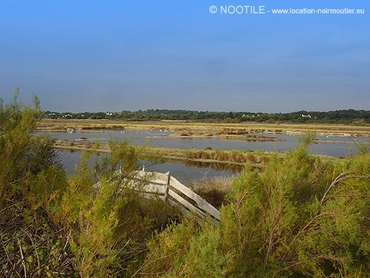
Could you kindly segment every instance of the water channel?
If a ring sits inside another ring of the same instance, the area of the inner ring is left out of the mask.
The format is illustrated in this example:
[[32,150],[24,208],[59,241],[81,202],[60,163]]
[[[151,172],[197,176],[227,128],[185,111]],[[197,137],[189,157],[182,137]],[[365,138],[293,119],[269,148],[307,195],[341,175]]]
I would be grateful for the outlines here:
[[[63,132],[49,132],[48,134],[57,139],[73,141],[82,139],[91,141],[98,140],[102,143],[106,143],[110,139],[127,139],[133,145],[138,145],[147,144],[154,147],[176,148],[181,149],[194,149],[203,150],[207,148],[226,150],[260,150],[282,152],[293,149],[297,146],[299,135],[287,134],[252,134],[256,136],[260,135],[273,137],[281,139],[283,141],[268,142],[259,142],[243,140],[234,140],[218,139],[216,136],[200,138],[184,137],[181,138],[169,136],[174,132],[166,130],[101,130],[92,132],[83,132],[79,131],[71,133]],[[345,136],[329,136],[317,135],[315,138],[320,141],[316,144],[311,144],[308,149],[308,153],[326,155],[334,157],[345,157],[356,151],[356,143],[361,142],[365,143],[369,142],[369,138]],[[172,163],[167,163],[150,165],[146,169],[152,171],[165,172],[170,171],[170,173],[181,181],[199,179],[203,177],[226,176],[235,174],[226,168],[216,170],[210,167],[203,167],[186,165],[181,163]],[[68,171],[73,171],[75,165],[79,163],[80,152],[61,151],[61,157],[63,164]],[[326,141],[326,143],[321,142]]]

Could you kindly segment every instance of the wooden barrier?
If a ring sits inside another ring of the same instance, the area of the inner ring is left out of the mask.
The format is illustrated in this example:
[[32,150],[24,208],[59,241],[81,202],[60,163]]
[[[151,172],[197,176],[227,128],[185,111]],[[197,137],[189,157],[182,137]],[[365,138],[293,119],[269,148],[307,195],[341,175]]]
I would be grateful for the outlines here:
[[135,180],[145,180],[145,184],[134,189],[143,193],[146,197],[150,198],[157,196],[172,205],[180,206],[179,207],[183,213],[193,213],[201,218],[205,218],[209,214],[214,222],[220,221],[220,212],[214,207],[194,192],[189,188],[182,184],[176,179],[170,175],[170,171],[164,174],[156,172],[149,173],[144,171],[138,171],[134,179],[133,184],[135,187]]

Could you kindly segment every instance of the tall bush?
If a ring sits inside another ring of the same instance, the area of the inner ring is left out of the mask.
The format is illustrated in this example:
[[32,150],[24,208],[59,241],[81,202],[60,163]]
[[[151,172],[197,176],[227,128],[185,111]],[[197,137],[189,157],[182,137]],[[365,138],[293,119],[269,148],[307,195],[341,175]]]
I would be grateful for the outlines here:
[[19,89],[16,88],[13,101],[6,105],[0,100],[0,235],[0,276],[7,277],[50,277],[54,274],[68,276],[74,273],[72,265],[73,257],[68,247],[68,241],[56,223],[54,212],[60,205],[60,197],[66,185],[65,175],[58,161],[57,155],[52,148],[53,140],[49,138],[41,138],[34,135],[37,122],[41,116],[39,101],[35,95],[33,99],[33,106],[28,106],[18,100]]
[[46,137],[39,137],[35,135],[36,124],[41,115],[38,98],[34,98],[34,107],[30,107],[18,101],[18,90],[13,101],[6,105],[0,102],[0,269],[0,276],[9,277],[71,277],[75,276],[86,277],[125,277],[128,270],[136,268],[147,250],[146,242],[155,230],[161,231],[173,220],[178,219],[178,213],[160,200],[146,200],[140,190],[149,177],[135,178],[138,162],[141,158],[141,149],[130,146],[127,141],[119,141],[111,140],[109,145],[111,153],[105,156],[100,155],[96,152],[99,147],[98,142],[88,151],[81,155],[81,162],[76,168],[75,174],[67,175],[64,171],[53,148],[53,140]]
[[75,263],[75,270],[82,277],[125,277],[127,270],[135,267],[147,250],[146,242],[155,230],[161,230],[173,219],[177,218],[177,212],[160,200],[146,200],[140,190],[146,181],[150,178],[150,174],[140,178],[136,177],[140,149],[132,147],[125,141],[118,141],[112,140],[109,144],[111,153],[100,158],[97,153],[92,149],[82,154],[80,164],[76,169],[76,174],[69,178],[69,186],[63,197],[59,213],[59,218],[67,230],[71,231],[71,249],[76,258]]
[[358,275],[366,269],[370,261],[363,258],[368,251],[369,243],[368,235],[370,224],[368,216],[370,208],[369,194],[370,184],[369,168],[370,163],[369,154],[349,159],[346,163],[338,162],[323,162],[320,158],[311,156],[306,153],[303,144],[297,150],[287,153],[284,158],[273,157],[260,174],[251,169],[244,172],[235,183],[235,194],[230,196],[232,205],[223,208],[222,214],[223,225],[221,230],[225,239],[224,246],[228,252],[239,255],[229,273],[234,276],[242,275],[257,276],[261,272],[271,277],[292,276],[302,277],[323,276],[340,277],[357,273]]
[[[287,152],[284,156],[271,156],[269,164],[261,170],[246,166],[245,171],[235,179],[232,191],[229,195],[229,204],[221,208],[221,222],[218,227],[209,230],[206,223],[196,227],[188,226],[178,229],[173,228],[159,235],[155,246],[148,255],[147,269],[155,277],[195,277],[202,269],[219,270],[217,277],[366,277],[370,275],[370,260],[368,256],[370,249],[370,153],[365,153],[342,160],[327,160],[307,154],[306,149],[313,136],[302,139],[297,150]],[[215,253],[206,256],[209,247]],[[182,250],[181,255],[177,256],[175,250]]]

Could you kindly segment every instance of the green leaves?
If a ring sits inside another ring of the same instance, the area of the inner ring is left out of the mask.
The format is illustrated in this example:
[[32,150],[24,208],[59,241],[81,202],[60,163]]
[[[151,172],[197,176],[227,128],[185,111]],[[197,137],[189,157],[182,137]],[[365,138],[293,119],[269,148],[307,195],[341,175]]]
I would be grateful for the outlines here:
[[[26,178],[29,169],[33,167],[33,163],[32,150],[39,147],[40,151],[43,147],[39,144],[32,144],[33,133],[40,115],[39,111],[28,107],[18,101],[19,88],[16,88],[14,94],[13,102],[10,103],[4,106],[2,102],[0,104],[0,203],[4,200],[8,198],[17,191],[21,190],[20,185],[22,180]],[[39,106],[36,102],[34,106]]]
[[[283,156],[273,156],[267,166],[260,171],[247,166],[244,172],[234,180],[233,191],[228,195],[229,203],[221,208],[221,223],[217,228],[209,229],[204,223],[195,228],[185,222],[184,232],[179,234],[180,229],[173,228],[158,236],[158,241],[147,257],[151,265],[148,269],[152,272],[170,271],[173,275],[190,277],[195,273],[201,273],[202,269],[223,270],[217,273],[218,277],[261,277],[261,272],[266,277],[367,277],[370,273],[370,194],[370,158],[368,153],[340,160],[326,160],[306,154],[306,144],[302,144],[297,150],[288,152]],[[174,252],[169,254],[167,240],[176,240],[176,247],[170,250],[181,248],[183,256],[179,257]],[[217,243],[211,247],[211,238],[217,239]],[[217,250],[211,255],[206,252],[210,249]],[[166,260],[167,256],[171,256],[173,264]]]
[[[241,264],[234,269],[235,276],[257,271],[262,271],[272,277],[283,275],[341,275],[349,273],[358,267],[364,267],[367,263],[356,258],[364,256],[363,247],[368,245],[369,218],[367,218],[370,209],[369,196],[369,188],[370,182],[367,170],[370,163],[369,156],[348,159],[351,165],[343,165],[339,160],[334,165],[330,162],[322,162],[319,158],[308,156],[301,147],[296,150],[288,153],[282,160],[275,156],[261,173],[257,174],[249,169],[243,174],[245,187],[239,185],[242,179],[237,179],[235,196],[230,206],[223,209],[222,215],[224,231],[227,235],[242,238],[237,244],[226,245],[230,251],[240,252],[240,244],[244,244],[241,250],[246,250],[239,260],[250,266],[247,270]],[[261,228],[257,231],[252,228],[257,226]],[[244,194],[248,191],[244,188],[249,188],[249,194]],[[253,224],[249,219],[256,219]],[[259,244],[253,241],[258,238]],[[354,164],[357,168],[349,168]],[[244,225],[237,224],[244,221]],[[358,158],[362,163],[357,163]],[[230,214],[232,210],[234,217]]]

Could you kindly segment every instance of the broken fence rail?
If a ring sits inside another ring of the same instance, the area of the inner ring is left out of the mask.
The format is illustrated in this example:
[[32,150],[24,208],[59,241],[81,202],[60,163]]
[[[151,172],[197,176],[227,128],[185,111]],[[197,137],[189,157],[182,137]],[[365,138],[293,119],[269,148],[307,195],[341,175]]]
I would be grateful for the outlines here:
[[134,179],[141,180],[148,178],[144,186],[140,186],[139,190],[145,194],[149,198],[154,195],[171,204],[172,205],[180,206],[180,208],[184,208],[183,212],[186,213],[190,212],[194,213],[201,218],[205,218],[209,214],[212,220],[220,221],[220,213],[218,210],[197,194],[170,175],[170,172],[164,173],[153,172],[149,173],[144,171],[138,171]]

